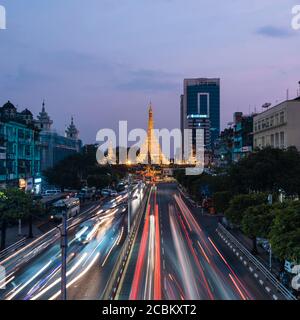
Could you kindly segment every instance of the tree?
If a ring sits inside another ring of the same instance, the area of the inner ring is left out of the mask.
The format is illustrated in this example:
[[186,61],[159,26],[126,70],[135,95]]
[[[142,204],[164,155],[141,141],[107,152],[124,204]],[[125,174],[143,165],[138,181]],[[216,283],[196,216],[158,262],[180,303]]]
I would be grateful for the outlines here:
[[15,222],[16,220],[24,217],[24,196],[25,196],[24,192],[18,189],[8,189],[1,193],[1,218],[0,216],[1,221],[1,250],[5,249],[6,241],[6,234],[7,226],[9,222]]
[[79,153],[69,156],[58,163],[52,168],[48,169],[43,173],[48,183],[59,187],[63,190],[67,188],[79,190],[83,185],[83,181],[87,181],[89,186],[93,186],[98,187],[105,186],[125,176],[126,174],[126,166],[118,165],[111,166],[109,165],[99,165],[96,160],[96,146],[90,146],[85,148],[83,153]]
[[218,213],[223,213],[228,209],[230,201],[232,197],[232,193],[229,191],[218,191],[220,192],[215,192],[213,195],[213,203],[215,208]]
[[264,238],[268,238],[271,226],[275,215],[273,209],[271,205],[267,204],[261,204],[256,206],[252,206],[246,209],[243,217],[241,225],[242,227],[242,231],[249,237],[253,240],[253,246],[252,250],[253,254],[257,254],[257,243],[256,238],[259,237]]
[[239,226],[241,225],[244,216],[246,211],[249,207],[266,203],[267,199],[267,195],[262,193],[252,193],[250,194],[240,194],[233,197],[229,204],[228,208],[225,212],[225,216],[233,223]]
[[273,252],[277,257],[283,261],[286,259],[293,261],[300,262],[300,201],[292,201],[281,207],[275,210],[275,217],[269,234]]
[[[284,189],[287,194],[292,195],[300,193],[300,154],[296,148],[291,147],[286,150],[276,149],[269,147],[259,150],[256,151],[232,166],[229,170],[230,181],[230,188],[236,193],[247,193],[251,191],[275,193],[280,189]],[[282,173],[284,169],[284,176]]]
[[1,233],[1,249],[4,249],[6,244],[6,235],[7,227],[8,223],[15,223],[19,219],[27,219],[29,227],[28,230],[28,237],[33,237],[32,228],[33,217],[35,217],[43,212],[42,207],[40,202],[35,199],[33,195],[25,193],[21,190],[15,188],[13,189],[7,189],[0,193],[0,211]]

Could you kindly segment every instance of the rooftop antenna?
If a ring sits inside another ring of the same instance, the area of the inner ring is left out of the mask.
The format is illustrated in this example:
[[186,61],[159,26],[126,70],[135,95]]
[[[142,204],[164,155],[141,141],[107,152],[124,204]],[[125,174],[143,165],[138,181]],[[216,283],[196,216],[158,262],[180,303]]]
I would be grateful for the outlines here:
[[300,95],[300,81],[298,82],[299,88],[299,89],[297,97],[299,97]]
[[286,98],[288,102],[289,99],[289,90],[288,88],[286,94],[287,94]]

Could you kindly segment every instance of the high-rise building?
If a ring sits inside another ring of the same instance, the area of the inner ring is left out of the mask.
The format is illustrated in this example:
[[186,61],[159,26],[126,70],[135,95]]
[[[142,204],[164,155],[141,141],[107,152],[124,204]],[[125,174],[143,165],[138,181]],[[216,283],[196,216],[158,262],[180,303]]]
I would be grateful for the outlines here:
[[[198,78],[194,79],[184,79],[184,93],[181,97],[181,131],[184,132],[184,129],[193,129],[192,139],[193,153],[196,154],[196,129],[200,128],[204,129],[204,146],[207,153],[210,152],[215,141],[218,137],[220,133],[220,79],[216,78]],[[183,151],[184,149],[184,138],[183,140]]]

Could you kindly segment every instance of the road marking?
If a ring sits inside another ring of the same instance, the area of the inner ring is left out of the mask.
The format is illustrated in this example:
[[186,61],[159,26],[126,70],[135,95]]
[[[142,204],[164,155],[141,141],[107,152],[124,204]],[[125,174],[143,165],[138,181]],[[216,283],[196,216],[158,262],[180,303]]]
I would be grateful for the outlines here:
[[257,278],[258,278],[258,274],[256,273],[254,273],[254,277]]
[[275,295],[273,295],[273,299],[276,300],[278,300],[278,297]]
[[251,267],[249,267],[250,272],[253,272],[253,268]]
[[244,259],[244,264],[246,267],[247,263]]
[[165,260],[163,258],[163,269],[165,270],[166,269],[165,266]]
[[265,287],[266,291],[269,292],[272,290],[268,287]]
[[259,282],[262,286],[264,283],[260,278]]

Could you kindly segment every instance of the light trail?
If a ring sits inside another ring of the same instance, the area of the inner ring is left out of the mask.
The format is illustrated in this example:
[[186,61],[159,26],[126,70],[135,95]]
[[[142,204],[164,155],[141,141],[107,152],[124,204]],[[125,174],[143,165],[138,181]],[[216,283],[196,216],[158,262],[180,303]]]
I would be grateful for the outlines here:
[[[101,253],[97,253],[93,259],[87,267],[77,276],[71,281],[67,284],[67,288],[68,288],[83,277],[91,268],[97,260],[99,258],[100,254]],[[51,297],[50,296],[49,300],[55,300],[61,293],[61,291],[59,291]]]
[[[48,286],[45,288],[39,293],[30,299],[31,300],[37,300],[39,298],[51,289],[61,281],[61,277],[58,278],[58,279],[53,282]],[[85,258],[87,255],[87,253],[84,253],[77,263],[67,272],[67,277],[75,271],[79,266]]]
[[238,277],[235,273],[231,267],[225,259],[221,253],[213,242],[209,236],[208,239],[216,251],[223,261],[235,278],[237,282],[243,289],[247,294],[250,299],[252,299],[252,297],[248,291],[241,282]]
[[134,274],[134,277],[131,290],[130,296],[130,300],[137,300],[138,292],[138,286],[140,281],[141,275],[142,266],[144,261],[146,249],[146,245],[148,237],[149,231],[150,210],[150,204],[148,204],[148,209],[147,207],[145,222],[142,236],[141,241],[141,243],[139,251],[138,258]]
[[203,255],[208,263],[210,264],[210,261],[207,255],[204,250],[199,241],[197,241],[199,247]]
[[155,220],[154,215],[150,214],[150,229],[148,247],[148,257],[147,262],[146,277],[144,293],[144,300],[151,300],[152,298],[153,277],[153,276],[155,261]]
[[51,260],[42,268],[32,277],[27,281],[12,294],[5,300],[11,300],[20,292],[28,285],[33,281],[42,273],[49,267],[52,262],[52,260]]
[[155,271],[154,278],[155,276],[154,285],[154,299],[157,300],[161,300],[162,296],[161,295],[161,261],[160,256],[161,258],[160,241],[160,236],[159,219],[159,215],[158,206],[159,205],[155,204]]
[[230,273],[229,272],[229,276],[233,283],[239,293],[243,300],[247,300],[247,299],[244,295],[241,290],[238,286],[236,282],[233,277],[232,277]]
[[187,299],[198,300],[199,296],[194,275],[191,264],[190,265],[190,260],[187,255],[186,250],[184,247],[184,242],[181,236],[180,230],[176,220],[174,217],[174,207],[170,206],[169,210],[171,211],[169,216],[170,220],[171,231],[175,249],[178,259],[184,286],[185,295]]

